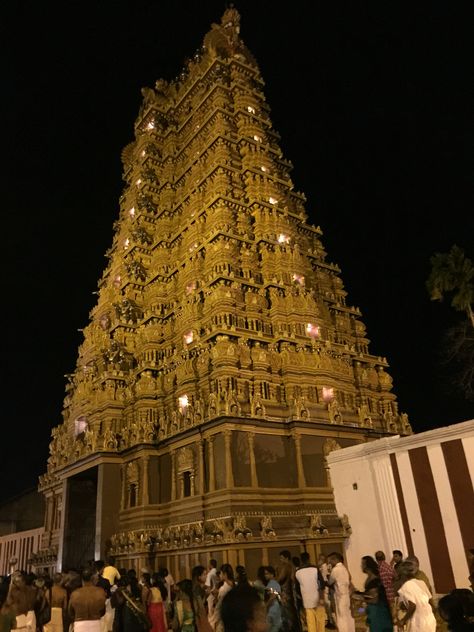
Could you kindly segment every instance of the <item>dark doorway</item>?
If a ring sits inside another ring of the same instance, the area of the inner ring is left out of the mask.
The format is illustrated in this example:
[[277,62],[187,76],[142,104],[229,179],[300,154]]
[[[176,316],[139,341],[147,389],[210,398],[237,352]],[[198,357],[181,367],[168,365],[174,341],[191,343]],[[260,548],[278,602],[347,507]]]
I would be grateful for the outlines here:
[[96,508],[98,468],[94,467],[67,480],[67,495],[64,533],[62,569],[77,568],[85,565],[89,560],[93,560],[95,555]]

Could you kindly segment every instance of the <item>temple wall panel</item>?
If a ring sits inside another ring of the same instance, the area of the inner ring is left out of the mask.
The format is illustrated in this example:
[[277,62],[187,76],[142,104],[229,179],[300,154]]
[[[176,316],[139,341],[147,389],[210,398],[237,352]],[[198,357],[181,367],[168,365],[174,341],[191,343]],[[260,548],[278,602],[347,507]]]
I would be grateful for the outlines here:
[[295,450],[294,443],[291,437],[279,435],[255,434],[255,454],[257,474],[260,487],[280,488],[297,486],[297,480]]
[[172,479],[171,464],[171,458],[170,454],[164,454],[159,457],[158,479],[159,477],[159,503],[163,504],[171,501],[171,483]]

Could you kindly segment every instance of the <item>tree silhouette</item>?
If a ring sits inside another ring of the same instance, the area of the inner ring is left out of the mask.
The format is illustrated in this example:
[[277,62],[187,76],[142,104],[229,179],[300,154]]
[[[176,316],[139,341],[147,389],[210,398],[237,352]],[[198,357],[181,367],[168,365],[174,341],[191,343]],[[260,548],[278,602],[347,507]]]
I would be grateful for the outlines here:
[[432,265],[432,269],[427,281],[427,288],[432,300],[437,300],[442,301],[447,293],[452,295],[451,306],[458,311],[464,311],[474,328],[474,317],[472,307],[474,300],[474,266],[471,260],[466,257],[462,249],[455,245],[453,245],[449,253],[436,253],[430,260]]
[[467,318],[447,330],[446,337],[446,361],[456,363],[458,367],[453,379],[454,385],[463,392],[466,398],[470,400],[474,399],[474,316],[473,312],[474,294],[474,266],[472,262],[457,245],[453,245],[449,253],[436,253],[430,260],[432,268],[426,284],[431,300],[437,300],[441,301],[447,296],[451,296],[451,306],[457,311],[463,311]]

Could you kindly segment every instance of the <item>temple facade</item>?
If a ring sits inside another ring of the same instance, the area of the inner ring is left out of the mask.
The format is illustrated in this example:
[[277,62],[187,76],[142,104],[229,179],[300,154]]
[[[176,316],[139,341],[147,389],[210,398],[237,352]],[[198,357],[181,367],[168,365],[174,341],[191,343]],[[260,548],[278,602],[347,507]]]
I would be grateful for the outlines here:
[[108,257],[74,372],[68,377],[62,423],[53,429],[48,464],[39,486],[46,499],[45,531],[36,566],[66,568],[113,553],[120,567],[165,566],[177,577],[189,576],[190,567],[210,559],[245,564],[252,575],[259,565],[274,562],[281,548],[317,554],[340,548],[350,529],[348,516],[337,516],[326,461],[330,451],[390,434],[410,434],[407,416],[399,413],[385,358],[372,355],[359,308],[348,305],[338,266],[326,260],[319,227],[308,224],[304,195],[293,188],[290,163],[281,152],[278,133],[273,129],[257,63],[239,36],[240,16],[231,7],[204,37],[203,45],[173,82],[158,80],[153,88],[143,88],[143,101],[135,126],[135,139],[122,152],[125,185]]

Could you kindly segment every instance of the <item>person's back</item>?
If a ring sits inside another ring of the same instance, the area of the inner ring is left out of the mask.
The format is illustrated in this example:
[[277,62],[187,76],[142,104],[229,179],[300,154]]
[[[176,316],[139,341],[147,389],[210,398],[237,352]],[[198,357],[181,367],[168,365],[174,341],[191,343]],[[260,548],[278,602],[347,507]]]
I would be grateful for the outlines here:
[[110,586],[112,586],[117,583],[117,582],[121,577],[120,573],[114,565],[115,561],[113,559],[109,559],[103,569],[101,574],[103,578],[109,581]]
[[86,585],[72,592],[69,604],[69,608],[74,617],[74,621],[83,620],[97,620],[101,618],[105,612],[105,607],[106,595],[104,590],[98,586],[90,585]]
[[9,632],[16,627],[16,616],[10,600],[5,593],[0,599],[0,632]]
[[225,596],[222,602],[221,613],[224,632],[249,632],[259,630],[267,630],[266,615],[265,605],[260,598],[257,590],[248,583],[244,583],[231,589]]
[[82,580],[83,586],[77,589],[71,594],[68,608],[68,612],[74,623],[74,632],[81,632],[81,627],[84,627],[84,632],[100,632],[100,619],[105,614],[106,606],[106,594],[104,590],[92,584],[93,572],[91,569],[85,569],[82,573]]
[[51,607],[61,608],[62,610],[66,609],[68,600],[67,593],[66,589],[58,583],[54,582],[51,591]]
[[295,576],[300,588],[301,596],[304,608],[315,608],[319,603],[319,597],[320,583],[319,579],[320,575],[317,568],[313,566],[303,566],[298,569]]

